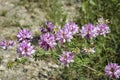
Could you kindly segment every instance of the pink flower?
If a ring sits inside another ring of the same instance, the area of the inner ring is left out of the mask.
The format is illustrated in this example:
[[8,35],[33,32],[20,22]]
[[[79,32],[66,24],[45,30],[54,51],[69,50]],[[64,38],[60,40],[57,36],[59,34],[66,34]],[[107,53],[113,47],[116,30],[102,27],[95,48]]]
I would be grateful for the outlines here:
[[26,41],[21,41],[23,42],[19,43],[17,50],[17,51],[19,55],[19,57],[26,56],[31,57],[32,55],[35,51],[33,45],[32,47],[30,43]]
[[105,67],[105,71],[106,75],[107,75],[112,78],[119,78],[120,74],[120,66],[118,64],[114,63],[110,63]]
[[22,29],[24,30],[20,30],[17,35],[18,41],[21,42],[25,40],[29,41],[30,40],[33,38],[32,35],[31,31],[30,31],[26,29]]
[[40,47],[44,49],[44,50],[48,50],[53,48],[54,46],[55,48],[56,42],[54,35],[55,34],[50,33],[46,33],[40,36],[40,42],[39,43]]
[[1,48],[5,50],[6,49],[9,47],[13,46],[15,43],[14,41],[10,40],[4,40],[0,42],[0,44]]
[[69,22],[65,24],[64,28],[67,28],[72,34],[73,35],[77,33],[78,33],[79,28],[78,25],[73,22]]
[[54,31],[52,30],[57,26],[54,26],[52,22],[46,22],[45,25],[45,27],[41,27],[40,30],[40,32],[45,33],[50,32]]
[[68,67],[70,62],[74,62],[74,57],[73,53],[65,51],[64,50],[63,55],[62,53],[59,57],[60,62],[66,66]]
[[55,27],[52,22],[48,22],[44,23],[46,24],[48,32],[51,32]]
[[90,24],[85,24],[87,25],[83,26],[81,30],[80,30],[82,38],[92,39],[93,38],[97,36],[97,34],[96,27],[92,24],[88,23]]
[[65,28],[61,29],[56,33],[56,40],[60,43],[65,43],[66,41],[70,42],[73,37],[71,31],[70,33],[69,29]]
[[97,34],[100,35],[106,36],[107,33],[110,33],[110,31],[109,27],[105,24],[99,24],[96,26]]

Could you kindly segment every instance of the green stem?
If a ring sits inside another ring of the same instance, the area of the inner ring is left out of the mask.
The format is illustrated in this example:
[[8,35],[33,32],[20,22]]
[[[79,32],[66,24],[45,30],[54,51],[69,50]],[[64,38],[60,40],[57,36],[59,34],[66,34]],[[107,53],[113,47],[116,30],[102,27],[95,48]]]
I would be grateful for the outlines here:
[[85,67],[95,72],[96,72],[98,71],[86,65],[82,65]]
[[60,44],[57,44],[57,48],[56,48],[58,52],[62,53],[62,51],[59,45]]
[[82,65],[82,66],[87,68],[91,70],[100,74],[105,75],[105,74],[99,71],[97,71],[97,70],[90,67],[86,65]]

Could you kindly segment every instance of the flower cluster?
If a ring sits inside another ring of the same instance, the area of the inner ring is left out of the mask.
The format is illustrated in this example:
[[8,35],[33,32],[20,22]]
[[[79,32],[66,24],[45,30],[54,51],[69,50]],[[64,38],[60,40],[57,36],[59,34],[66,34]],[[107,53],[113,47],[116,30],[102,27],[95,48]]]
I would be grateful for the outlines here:
[[74,34],[78,33],[79,29],[78,25],[73,22],[69,22],[65,24],[64,27],[65,28],[69,30],[69,33],[70,31],[72,35],[76,35]]
[[22,29],[24,30],[20,30],[17,35],[18,41],[21,42],[25,40],[29,41],[30,40],[33,38],[32,35],[31,31],[30,31],[26,29]]
[[53,25],[51,22],[47,22],[49,23],[46,23],[47,28],[41,28],[41,32],[45,34],[42,34],[40,37],[40,42],[39,43],[40,47],[41,47],[46,50],[51,49],[55,46],[57,41],[60,43],[65,43],[66,41],[70,42],[73,37],[73,35],[77,33],[78,31],[78,27],[75,23],[71,22],[69,22],[66,24],[65,24],[63,28],[59,30],[54,34],[53,32],[52,34],[53,29],[57,28],[54,26]]
[[90,39],[94,38],[99,35],[101,35],[105,36],[106,34],[110,32],[110,30],[107,24],[100,24],[96,25],[96,27],[92,24],[90,23],[88,24],[87,24],[84,26],[83,26],[81,30],[80,30],[82,38],[85,38]]
[[56,43],[55,39],[54,34],[50,33],[46,33],[40,36],[40,42],[39,43],[40,47],[44,49],[44,50],[48,50],[53,48],[56,44]]
[[97,32],[95,26],[93,24],[89,23],[90,24],[85,24],[87,25],[83,26],[81,30],[80,30],[82,38],[92,39],[93,38],[97,36]]
[[46,22],[45,25],[45,27],[41,27],[40,30],[40,32],[44,33],[51,32],[52,32],[55,27],[52,22]]
[[14,41],[10,40],[4,40],[0,42],[0,44],[1,48],[5,50],[9,47],[13,46],[15,43]]
[[77,33],[79,29],[77,25],[76,24],[72,22],[69,22],[65,24],[63,28],[59,30],[56,34],[56,40],[61,43],[65,43],[66,41],[70,42],[73,37],[73,35]]
[[19,57],[26,56],[31,57],[31,53],[32,55],[35,51],[33,46],[31,46],[31,44],[26,41],[21,41],[23,42],[19,43],[19,45],[17,49],[17,52],[20,54],[18,55]]
[[63,55],[62,53],[59,57],[60,62],[64,64],[64,65],[68,67],[70,62],[74,62],[74,57],[73,53],[65,51],[64,50]]
[[114,63],[110,63],[105,67],[105,71],[106,75],[107,75],[112,78],[119,78],[120,76],[120,66],[118,64]]
[[48,50],[54,48],[56,44],[56,40],[54,35],[54,31],[53,33],[55,27],[57,26],[54,26],[52,22],[46,22],[45,25],[45,27],[41,27],[40,30],[43,34],[40,36],[39,44],[41,48],[45,49],[43,50]]
[[108,33],[110,33],[110,29],[109,29],[108,25],[104,24],[98,24],[96,27],[96,28],[98,35],[103,35],[104,36]]
[[[54,30],[59,28],[55,26],[51,23],[53,22],[46,22],[45,25],[45,27],[40,28],[40,30],[42,33],[42,35],[40,35],[39,46],[42,48],[47,51],[48,50],[54,48],[57,44],[57,42],[61,43],[61,44],[66,42],[70,42],[74,36],[75,34],[79,32],[79,27],[74,22],[70,22],[66,23],[63,27],[56,31],[58,32],[55,32]],[[23,29],[19,31],[17,35],[18,41],[19,43],[17,48],[17,52],[19,57],[27,56],[28,57],[32,57],[32,54],[35,53],[34,45],[33,47],[30,42],[33,38],[32,33],[31,31],[26,29]],[[101,35],[106,36],[107,33],[110,33],[110,30],[107,24],[105,23],[103,18],[102,18],[98,20],[98,24],[96,25],[91,24],[91,23],[84,25],[80,31],[80,34],[82,37],[83,38],[91,39],[97,37],[95,36]],[[110,63],[105,67],[105,71],[106,75],[107,75],[112,78],[116,78],[115,79],[120,77],[120,66],[118,64],[114,63]],[[69,67],[69,64],[72,62],[74,62],[74,54],[72,52],[64,51],[63,52],[60,56],[59,54],[59,61],[66,66]],[[0,47],[2,47],[2,49],[7,49],[9,47],[14,45],[14,41],[11,40],[7,41],[9,40],[4,40],[0,42]],[[88,53],[86,54],[95,53],[94,47],[90,47],[92,48],[83,48],[81,52]],[[93,43],[90,44],[93,46]]]
[[66,41],[70,42],[73,37],[71,31],[70,33],[69,29],[65,28],[61,29],[56,33],[56,40],[60,43],[65,43]]
[[19,57],[26,56],[31,57],[31,53],[32,55],[35,51],[33,45],[32,47],[30,42],[33,37],[32,36],[32,32],[30,30],[24,29],[22,30],[20,30],[17,35],[17,36],[19,43],[18,47],[17,48],[17,52],[19,53]]

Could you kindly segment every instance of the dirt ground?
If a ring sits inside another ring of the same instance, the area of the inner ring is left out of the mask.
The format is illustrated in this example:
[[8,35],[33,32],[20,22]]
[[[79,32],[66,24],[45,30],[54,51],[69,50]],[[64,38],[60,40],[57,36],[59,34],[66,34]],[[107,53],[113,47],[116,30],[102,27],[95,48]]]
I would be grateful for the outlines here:
[[[39,27],[40,27],[39,23],[41,19],[41,21],[46,21],[45,14],[45,12],[41,9],[37,7],[37,4],[39,3],[29,3],[32,4],[30,8],[27,8],[25,7],[30,5],[28,4],[20,2],[24,0],[0,0],[0,41],[4,39],[12,39],[16,41],[16,35],[19,30],[20,30],[20,26],[24,26],[29,28],[33,33],[33,35],[34,35],[39,32]],[[35,61],[32,59],[28,60],[30,61],[24,64],[17,64],[19,65],[13,64],[16,66],[12,68],[8,68],[8,63],[13,62],[15,61],[16,57],[16,49],[17,45],[13,47],[8,49],[9,50],[2,50],[0,47],[0,80],[55,80],[50,78],[52,75],[57,76],[58,72],[60,75],[60,71],[59,70],[61,67],[55,63],[51,61],[50,62],[43,60]],[[72,18],[76,15],[76,7],[78,7],[80,6],[79,3],[76,3],[74,2],[78,0],[70,0],[72,4],[68,5],[69,4],[69,0],[62,0],[63,9],[65,10],[68,15],[68,21],[73,19]],[[75,3],[72,3],[73,2]],[[31,27],[28,27],[29,26]]]

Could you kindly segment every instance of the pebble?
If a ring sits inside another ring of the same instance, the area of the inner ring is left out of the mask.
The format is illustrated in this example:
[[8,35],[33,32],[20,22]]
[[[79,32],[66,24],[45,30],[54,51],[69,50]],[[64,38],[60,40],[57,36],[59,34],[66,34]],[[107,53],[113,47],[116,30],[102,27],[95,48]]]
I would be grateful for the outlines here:
[[0,71],[5,71],[5,66],[1,65],[0,66]]

